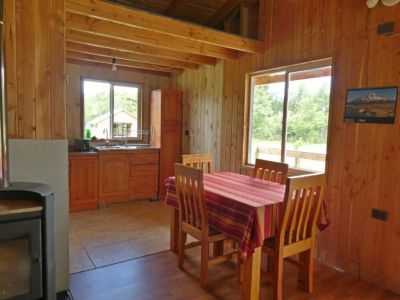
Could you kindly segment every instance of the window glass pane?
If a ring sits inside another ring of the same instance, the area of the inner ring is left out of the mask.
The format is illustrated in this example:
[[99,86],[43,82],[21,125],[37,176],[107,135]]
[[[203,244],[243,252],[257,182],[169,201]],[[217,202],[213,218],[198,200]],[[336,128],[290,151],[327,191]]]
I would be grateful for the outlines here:
[[110,127],[110,91],[111,85],[106,82],[95,81],[85,80],[83,85],[84,103],[84,126],[85,130],[90,129],[91,137],[95,136],[97,138],[110,138],[111,134]]
[[283,119],[283,107],[285,88],[284,78],[286,73],[278,73],[258,76],[253,78],[251,119],[249,139],[249,152],[248,162],[254,165],[256,157],[257,158],[281,162],[282,117]]
[[331,67],[314,69],[291,73],[289,75],[289,91],[288,104],[287,127],[286,157],[285,161],[291,167],[324,172],[327,142],[330,91],[331,85]]
[[139,111],[138,103],[139,99],[139,90],[137,87],[127,86],[120,86],[114,85],[114,116],[113,133],[114,137],[138,137]]

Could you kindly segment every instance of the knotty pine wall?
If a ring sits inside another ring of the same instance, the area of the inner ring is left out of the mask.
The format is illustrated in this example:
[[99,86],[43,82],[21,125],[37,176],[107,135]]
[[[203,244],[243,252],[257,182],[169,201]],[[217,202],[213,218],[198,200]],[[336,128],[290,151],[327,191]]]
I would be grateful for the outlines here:
[[[204,132],[200,130],[191,131],[189,152],[201,152],[209,150],[207,146],[217,142],[215,157],[221,170],[245,172],[242,164],[245,76],[247,72],[322,58],[333,57],[334,78],[332,88],[330,127],[328,146],[328,183],[326,194],[332,223],[329,228],[320,234],[318,243],[320,260],[344,270],[354,275],[400,293],[400,257],[398,253],[400,246],[400,105],[397,110],[397,119],[395,125],[343,124],[345,96],[347,88],[386,86],[400,86],[400,35],[384,37],[377,35],[377,24],[395,20],[397,28],[400,22],[400,5],[385,8],[381,3],[375,9],[368,9],[363,1],[331,0],[268,0],[267,42],[270,48],[262,55],[247,55],[236,61],[228,61],[223,64],[223,72],[208,67],[174,76],[172,82],[174,87],[182,87],[185,93],[185,105],[201,106],[211,102],[209,95],[218,94],[221,82],[224,86],[221,107],[217,119],[210,120],[204,117],[204,113],[191,113],[188,123],[193,128],[204,128]],[[389,218],[387,223],[370,218],[372,207],[389,211]],[[211,140],[212,134],[207,133],[209,124],[220,123],[221,140]],[[200,90],[199,81],[209,88],[215,87],[215,92],[209,91],[201,97],[197,96]]]
[[[192,70],[184,72],[180,75],[171,78],[171,86],[176,89],[183,91],[182,124],[183,133],[182,142],[182,150],[183,154],[192,153],[211,153],[214,157],[218,157],[221,150],[221,138],[222,124],[221,120],[222,104],[223,81],[221,80],[223,75],[224,64],[221,60],[216,66],[203,66],[194,71]],[[220,160],[215,160],[215,168],[219,170],[220,164]]]
[[148,126],[150,113],[149,110],[150,90],[161,88],[168,88],[170,83],[170,78],[166,76],[157,75],[149,73],[137,72],[119,68],[116,72],[111,70],[111,67],[103,67],[84,65],[72,64],[68,63],[66,66],[66,72],[68,76],[67,93],[67,135],[69,143],[73,143],[74,139],[82,137],[82,124],[81,113],[83,110],[81,98],[81,77],[86,78],[119,81],[129,83],[141,84],[143,87],[143,100],[142,104],[143,114],[143,126]]
[[10,138],[37,139],[66,139],[65,108],[64,57],[65,48],[64,35],[64,0],[5,0],[4,3],[6,72],[7,80],[8,118],[8,130]]

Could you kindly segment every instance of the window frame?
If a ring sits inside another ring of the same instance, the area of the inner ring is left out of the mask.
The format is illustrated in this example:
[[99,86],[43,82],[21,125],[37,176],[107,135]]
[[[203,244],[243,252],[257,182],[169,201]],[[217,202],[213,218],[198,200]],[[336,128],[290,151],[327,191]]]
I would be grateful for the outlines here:
[[[89,81],[100,82],[110,84],[110,131],[108,141],[120,141],[126,139],[123,137],[114,137],[113,133],[114,115],[114,86],[133,87],[138,89],[138,104],[137,129],[138,131],[142,130],[143,126],[143,84],[137,83],[114,80],[94,78],[90,77],[84,77],[82,76],[80,81],[81,99],[81,103],[82,107],[81,112],[81,135],[84,139],[85,125],[85,108],[84,85],[84,81]],[[140,136],[138,133],[138,137],[128,137],[126,140],[134,142],[142,142],[144,138],[140,138]]]
[[[245,84],[245,96],[244,119],[243,150],[242,161],[243,167],[252,167],[255,165],[250,162],[250,151],[249,147],[251,143],[253,118],[252,110],[254,95],[254,80],[257,76],[268,75],[278,73],[285,73],[285,89],[283,103],[282,133],[281,142],[281,156],[280,161],[285,163],[286,154],[287,132],[287,121],[289,88],[290,74],[307,70],[327,67],[331,66],[331,90],[329,102],[329,108],[327,130],[327,150],[325,162],[325,172],[327,172],[328,166],[329,143],[330,139],[332,112],[332,102],[333,96],[332,89],[334,81],[334,76],[333,59],[330,57],[317,60],[304,62],[296,64],[284,66],[274,67],[246,73]],[[312,173],[313,171],[290,167],[290,171],[294,174],[308,173]]]

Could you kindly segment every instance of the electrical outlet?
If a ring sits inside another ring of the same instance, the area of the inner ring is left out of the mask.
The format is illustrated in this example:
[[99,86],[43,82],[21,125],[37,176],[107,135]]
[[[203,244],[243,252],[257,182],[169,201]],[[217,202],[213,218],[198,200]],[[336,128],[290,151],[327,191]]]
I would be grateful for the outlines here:
[[189,136],[190,134],[190,130],[185,130],[185,136]]
[[386,221],[387,221],[388,217],[388,212],[386,211],[381,210],[373,208],[372,210],[371,217],[379,220]]

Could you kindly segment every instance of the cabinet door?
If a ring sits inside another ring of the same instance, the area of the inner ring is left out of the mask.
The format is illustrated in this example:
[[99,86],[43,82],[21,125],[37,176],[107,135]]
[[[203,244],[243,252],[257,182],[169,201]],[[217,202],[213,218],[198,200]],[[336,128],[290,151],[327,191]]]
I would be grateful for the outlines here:
[[162,98],[162,105],[163,107],[161,115],[162,119],[162,123],[161,126],[174,127],[181,127],[181,92],[173,90],[163,91]]
[[113,154],[109,155],[100,156],[100,160],[99,173],[100,178],[99,182],[100,186],[100,197],[102,198],[106,197],[106,203],[111,202],[115,202],[127,200],[117,196],[129,196],[129,187],[130,165],[129,154]]
[[172,128],[164,128],[162,135],[162,146],[160,150],[160,181],[159,186],[161,199],[164,199],[166,190],[165,187],[165,180],[167,177],[174,176],[175,170],[175,163],[180,163],[181,143],[180,127],[174,127]]
[[70,211],[78,211],[92,209],[97,208],[98,204],[98,162],[97,158],[92,158],[87,159],[83,158],[77,159],[70,159],[69,163],[70,165],[69,180],[70,178],[69,186],[70,184]]

